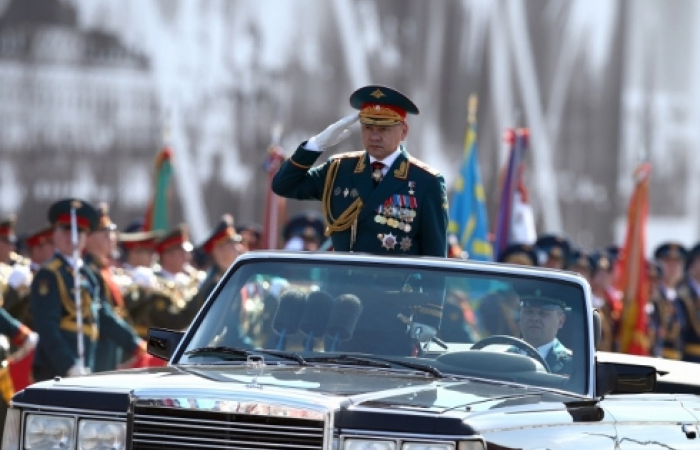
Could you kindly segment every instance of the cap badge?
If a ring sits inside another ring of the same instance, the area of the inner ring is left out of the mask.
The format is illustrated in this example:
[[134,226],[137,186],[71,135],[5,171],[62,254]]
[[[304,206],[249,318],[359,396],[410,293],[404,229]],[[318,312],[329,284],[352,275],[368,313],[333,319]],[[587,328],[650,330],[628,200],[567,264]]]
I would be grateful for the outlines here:
[[73,208],[78,209],[82,207],[82,202],[78,200],[73,200],[71,203],[71,208]]
[[385,96],[385,95],[378,87],[375,91],[370,94],[372,96],[378,99]]

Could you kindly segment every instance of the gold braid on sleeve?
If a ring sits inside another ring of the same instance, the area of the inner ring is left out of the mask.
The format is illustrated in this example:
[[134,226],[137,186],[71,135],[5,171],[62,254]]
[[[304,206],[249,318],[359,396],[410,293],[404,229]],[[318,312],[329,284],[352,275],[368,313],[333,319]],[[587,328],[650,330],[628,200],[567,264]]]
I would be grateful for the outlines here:
[[322,198],[322,206],[324,219],[326,223],[326,236],[330,236],[334,233],[344,231],[352,227],[350,249],[353,246],[356,234],[357,220],[363,206],[362,200],[358,197],[338,218],[333,217],[331,210],[331,202],[332,192],[340,163],[340,159],[335,159],[330,164],[327,175],[325,180]]

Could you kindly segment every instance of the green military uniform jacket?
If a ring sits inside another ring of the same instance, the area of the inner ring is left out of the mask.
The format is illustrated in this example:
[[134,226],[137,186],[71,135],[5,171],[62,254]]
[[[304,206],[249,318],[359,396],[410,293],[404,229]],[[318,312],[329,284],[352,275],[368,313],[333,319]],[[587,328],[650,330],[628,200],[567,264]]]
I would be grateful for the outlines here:
[[303,142],[292,156],[284,162],[272,182],[272,190],[278,195],[289,198],[321,200],[330,231],[334,251],[351,251],[390,255],[422,255],[446,257],[447,243],[448,206],[444,178],[435,170],[413,157],[402,147],[398,156],[382,180],[376,187],[372,178],[369,155],[364,151],[336,155],[320,166],[310,168],[322,153],[305,149]]
[[[56,376],[64,376],[77,361],[78,353],[77,348],[78,338],[77,313],[74,298],[74,280],[73,269],[68,261],[60,254],[55,254],[36,274],[31,285],[30,298],[36,332],[40,338],[37,346],[33,363],[33,372],[36,382]],[[97,342],[101,333],[109,336],[130,354],[134,352],[140,340],[128,325],[116,315],[111,307],[100,294],[99,282],[91,271],[84,265],[80,270],[80,283],[81,294],[85,367],[94,372],[94,355]]]
[[[573,359],[571,350],[566,347],[555,337],[554,343],[547,354],[545,359],[552,373],[563,375],[571,375],[573,371]],[[508,349],[509,352],[514,353],[519,353],[522,351],[518,348],[514,346]]]

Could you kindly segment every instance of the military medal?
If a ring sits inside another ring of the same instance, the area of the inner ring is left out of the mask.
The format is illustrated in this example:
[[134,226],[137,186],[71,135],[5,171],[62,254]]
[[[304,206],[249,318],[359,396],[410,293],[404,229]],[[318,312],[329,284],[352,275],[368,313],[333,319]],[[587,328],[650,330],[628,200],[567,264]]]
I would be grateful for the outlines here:
[[346,197],[347,197],[349,193],[349,189],[348,188],[345,188],[344,192],[343,190],[343,196]]
[[416,192],[412,189],[415,187],[415,183],[414,181],[410,181],[408,182],[409,190],[410,191],[408,191],[410,195],[414,195],[415,193]]
[[359,196],[359,194],[356,188],[353,188],[350,192],[350,196],[353,198],[355,198]]
[[412,241],[411,238],[407,237],[403,237],[400,243],[400,247],[402,251],[409,251],[412,245]]
[[381,169],[377,168],[372,173],[372,178],[375,183],[379,183],[380,182],[382,178],[382,174]]
[[341,188],[340,187],[336,187],[334,190],[334,195],[340,195],[341,191]]
[[378,235],[382,242],[382,247],[387,249],[388,250],[393,250],[397,243],[396,237],[393,234],[389,233],[390,234],[382,235]]

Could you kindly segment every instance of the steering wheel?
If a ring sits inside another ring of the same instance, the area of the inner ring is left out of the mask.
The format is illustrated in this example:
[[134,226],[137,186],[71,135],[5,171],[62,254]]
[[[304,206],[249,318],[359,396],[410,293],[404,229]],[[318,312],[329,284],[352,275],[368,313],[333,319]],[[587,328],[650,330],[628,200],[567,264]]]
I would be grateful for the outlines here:
[[482,339],[471,346],[471,350],[480,350],[487,346],[497,344],[507,344],[512,345],[525,352],[529,357],[538,361],[545,369],[548,373],[552,373],[548,364],[538,351],[530,344],[524,340],[507,335],[495,335]]

